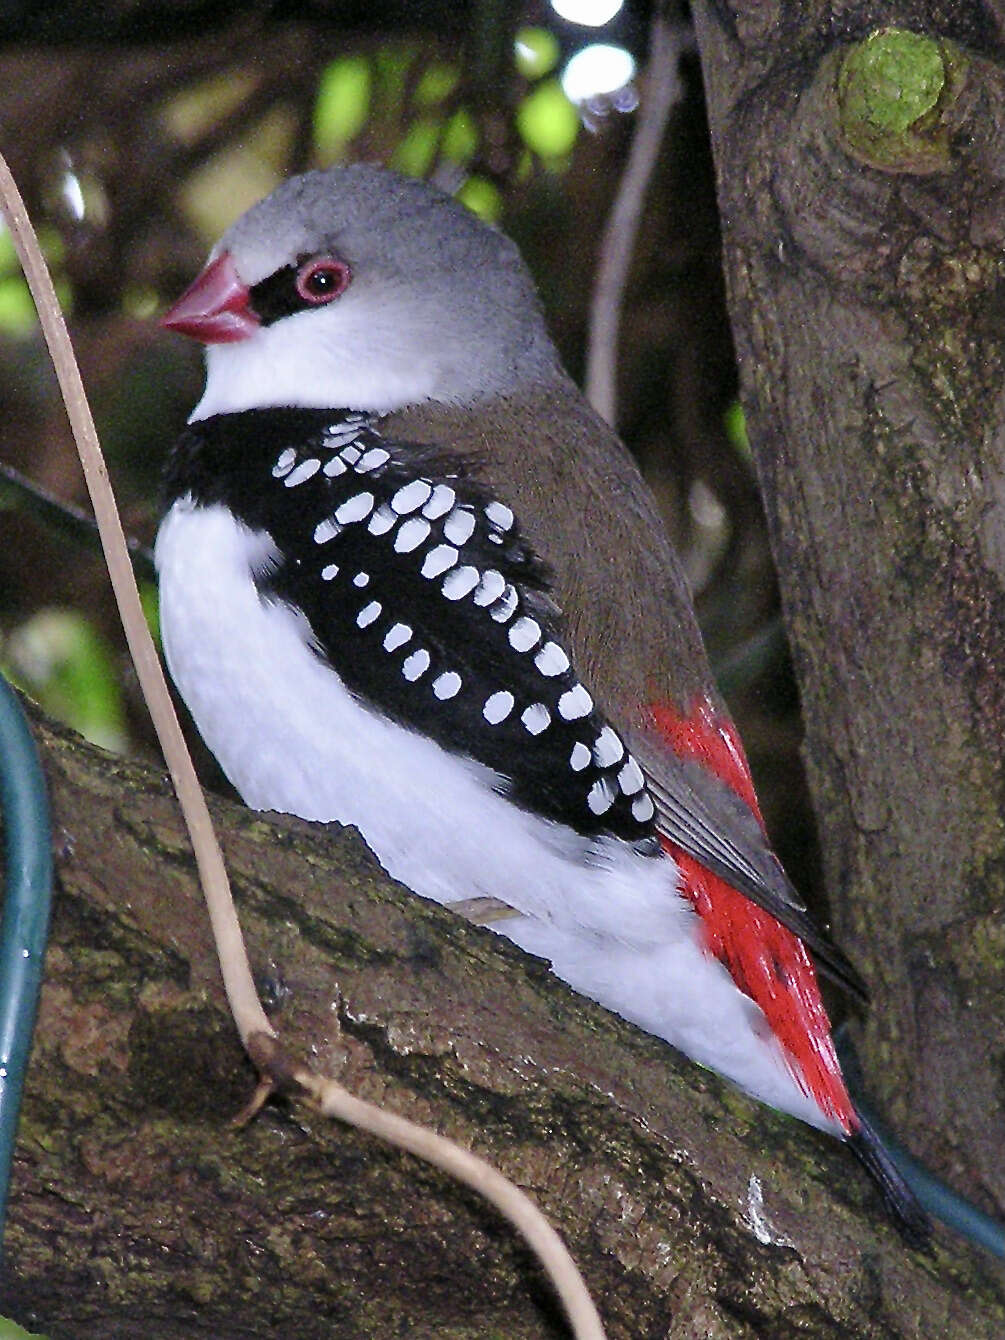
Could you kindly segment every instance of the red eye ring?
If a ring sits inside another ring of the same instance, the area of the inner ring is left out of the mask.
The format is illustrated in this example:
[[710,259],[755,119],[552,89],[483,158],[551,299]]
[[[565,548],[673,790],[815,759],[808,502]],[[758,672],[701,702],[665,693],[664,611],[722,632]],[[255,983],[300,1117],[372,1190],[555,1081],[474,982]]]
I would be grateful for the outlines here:
[[341,296],[348,286],[351,278],[350,268],[346,263],[334,257],[325,256],[309,260],[299,267],[296,277],[296,289],[299,296],[304,302],[314,306],[326,304]]

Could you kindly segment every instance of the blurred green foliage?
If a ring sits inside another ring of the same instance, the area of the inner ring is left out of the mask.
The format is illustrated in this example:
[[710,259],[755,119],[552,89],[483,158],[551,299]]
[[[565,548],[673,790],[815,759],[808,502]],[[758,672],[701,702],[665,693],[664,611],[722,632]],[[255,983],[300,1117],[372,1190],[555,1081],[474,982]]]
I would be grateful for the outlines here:
[[370,59],[362,54],[338,58],[325,68],[321,76],[313,116],[313,136],[316,152],[323,163],[335,162],[342,158],[348,145],[363,130],[370,108],[373,89],[373,74]]
[[536,86],[523,100],[517,110],[516,123],[519,133],[530,150],[554,167],[571,152],[576,142],[580,128],[580,114],[566,96],[559,81],[555,79],[547,79]]
[[37,701],[49,714],[69,724],[91,742],[109,750],[123,751],[127,742],[122,691],[116,662],[107,644],[85,616],[71,609],[54,608],[38,611],[16,629],[3,643],[3,670],[10,680]]
[[[12,239],[4,226],[0,221],[0,332],[16,337],[25,335],[37,325],[34,303],[27,284],[22,275]],[[65,312],[72,310],[72,289],[57,270],[64,256],[64,246],[58,231],[51,227],[40,227],[38,231],[40,244],[49,266],[54,269],[54,282],[58,296]]]

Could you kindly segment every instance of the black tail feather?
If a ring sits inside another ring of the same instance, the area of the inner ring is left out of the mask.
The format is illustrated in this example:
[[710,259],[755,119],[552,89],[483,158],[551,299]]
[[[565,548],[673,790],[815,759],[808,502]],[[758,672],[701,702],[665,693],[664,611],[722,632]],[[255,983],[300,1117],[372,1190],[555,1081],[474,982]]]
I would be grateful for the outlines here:
[[874,1127],[859,1112],[857,1128],[846,1142],[878,1185],[885,1204],[905,1241],[913,1248],[924,1249],[929,1246],[932,1233],[932,1223],[928,1215],[898,1169],[891,1155]]

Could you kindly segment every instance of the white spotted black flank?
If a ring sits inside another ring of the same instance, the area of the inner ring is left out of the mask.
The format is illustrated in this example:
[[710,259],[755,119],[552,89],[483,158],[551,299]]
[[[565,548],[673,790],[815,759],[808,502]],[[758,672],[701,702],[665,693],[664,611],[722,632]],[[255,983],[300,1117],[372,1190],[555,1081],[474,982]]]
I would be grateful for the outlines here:
[[169,501],[188,493],[198,505],[224,500],[241,523],[270,535],[279,555],[255,579],[262,600],[286,603],[307,618],[313,651],[331,665],[351,693],[373,709],[492,769],[514,802],[586,835],[614,834],[654,848],[653,809],[641,770],[578,678],[564,642],[562,618],[549,600],[549,575],[521,537],[518,518],[506,503],[492,497],[450,456],[419,445],[392,441],[366,416],[304,410],[259,410],[196,421],[176,451],[168,478]]

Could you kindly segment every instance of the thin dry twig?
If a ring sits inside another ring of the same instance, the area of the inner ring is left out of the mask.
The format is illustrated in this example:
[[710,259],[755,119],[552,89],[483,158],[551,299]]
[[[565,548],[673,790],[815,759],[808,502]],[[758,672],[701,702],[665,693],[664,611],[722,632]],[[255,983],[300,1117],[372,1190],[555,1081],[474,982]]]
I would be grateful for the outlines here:
[[192,764],[142,609],[122,528],[82,381],[52,282],[24,205],[5,160],[0,155],[0,204],[39,314],[75,438],[123,628],[136,671],[190,833],[219,955],[227,998],[243,1043],[255,1032],[273,1032],[257,996],[222,857],[203,794]]
[[272,1037],[252,1038],[249,1052],[258,1067],[323,1115],[344,1121],[420,1158],[474,1190],[497,1209],[523,1237],[546,1270],[563,1305],[576,1340],[606,1340],[601,1319],[578,1270],[561,1238],[529,1196],[487,1162],[467,1149],[427,1128],[356,1097],[335,1081],[319,1076],[303,1064],[287,1062]]
[[341,1085],[286,1057],[258,999],[222,856],[203,795],[170,698],[163,671],[144,617],[123,531],[82,381],[52,282],[26,210],[4,157],[0,154],[0,206],[31,291],[57,375],[78,450],[127,642],[191,837],[230,1007],[243,1045],[264,1078],[247,1110],[250,1117],[280,1081],[322,1114],[342,1120],[427,1161],[482,1195],[519,1231],[539,1259],[566,1310],[576,1340],[606,1340],[602,1323],[575,1263],[554,1229],[531,1199],[483,1159],[428,1129],[353,1096]]
[[616,376],[618,339],[624,291],[646,191],[659,151],[671,108],[682,96],[678,62],[683,46],[680,26],[673,24],[658,7],[653,17],[647,71],[631,150],[601,240],[598,268],[590,308],[586,381],[586,395],[592,405],[612,426],[616,426],[617,400]]

